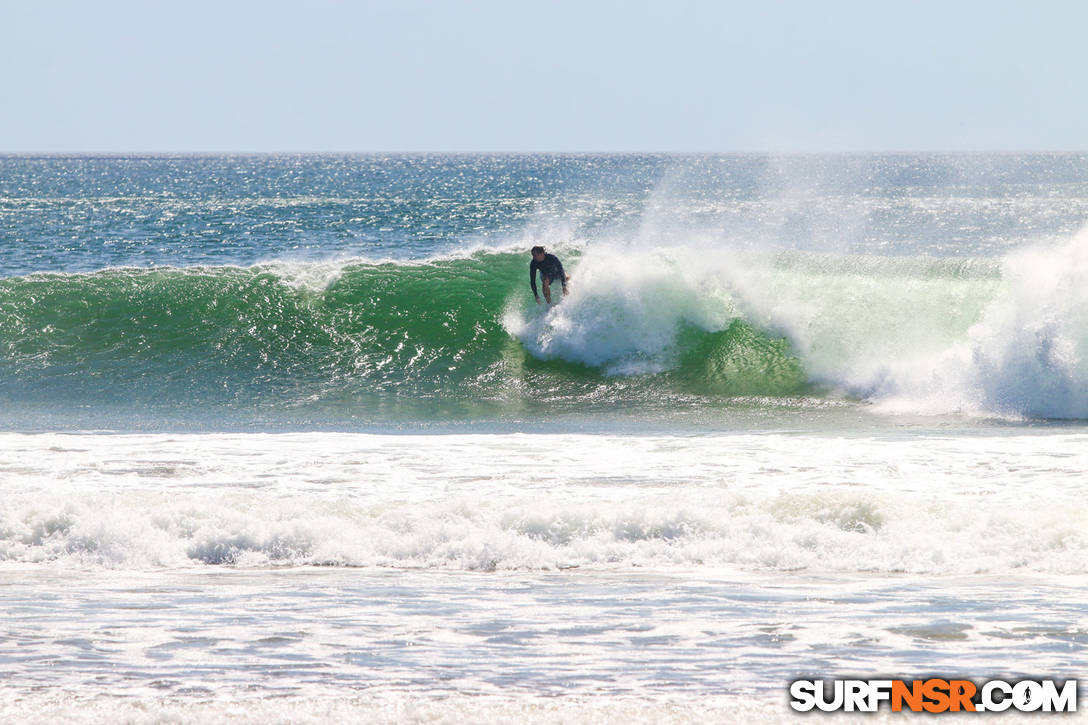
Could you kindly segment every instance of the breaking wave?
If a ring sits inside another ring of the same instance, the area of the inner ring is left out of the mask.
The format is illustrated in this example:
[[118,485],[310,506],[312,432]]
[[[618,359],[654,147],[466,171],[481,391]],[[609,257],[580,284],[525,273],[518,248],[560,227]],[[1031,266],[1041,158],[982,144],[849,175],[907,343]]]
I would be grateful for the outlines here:
[[82,274],[37,274],[0,280],[0,395],[11,403],[265,406],[274,409],[307,408],[381,418],[407,406],[409,417],[428,418],[459,404],[489,406],[496,415],[531,404],[623,405],[682,394],[710,402],[741,396],[847,395],[895,410],[1061,418],[1088,418],[1088,232],[1057,245],[1027,249],[996,260],[854,257],[798,252],[746,252],[679,247],[639,249],[601,244],[566,253],[574,278],[569,296],[553,308],[536,307],[526,289],[526,256],[492,250],[419,262],[272,263],[253,267],[122,268]]

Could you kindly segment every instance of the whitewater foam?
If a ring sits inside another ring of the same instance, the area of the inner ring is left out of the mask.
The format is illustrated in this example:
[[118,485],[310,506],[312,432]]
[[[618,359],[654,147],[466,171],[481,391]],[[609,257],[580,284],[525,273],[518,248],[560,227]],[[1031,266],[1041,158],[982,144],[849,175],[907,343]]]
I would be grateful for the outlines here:
[[686,325],[705,331],[722,331],[737,314],[718,276],[705,274],[685,250],[665,249],[639,250],[595,245],[582,254],[570,286],[571,293],[563,297],[562,303],[536,315],[532,308],[526,314],[518,304],[508,308],[503,319],[506,329],[517,338],[536,356],[566,360],[604,369],[611,374],[626,375],[663,372],[676,364],[678,336]]
[[[44,462],[5,465],[8,492],[0,508],[0,561],[61,567],[132,569],[167,567],[300,565],[422,568],[454,571],[724,567],[751,571],[977,573],[1008,571],[1081,573],[1088,553],[1088,521],[1074,502],[1086,493],[1080,472],[1086,465],[1083,435],[1023,436],[997,441],[983,436],[933,440],[924,455],[908,442],[804,436],[748,435],[679,438],[548,435],[381,436],[375,435],[15,436],[0,436],[8,460]],[[541,451],[554,451],[548,470],[538,468]]]
[[570,295],[560,304],[537,315],[514,303],[504,312],[504,327],[538,357],[571,361],[598,368],[611,375],[648,375],[673,370],[682,363],[686,329],[716,334],[740,319],[770,338],[786,337],[810,381],[878,404],[881,411],[1079,419],[1088,417],[1088,298],[1088,234],[1087,230],[1061,242],[1029,246],[998,260],[846,257],[814,253],[755,252],[694,246],[653,248],[595,245],[582,252]]

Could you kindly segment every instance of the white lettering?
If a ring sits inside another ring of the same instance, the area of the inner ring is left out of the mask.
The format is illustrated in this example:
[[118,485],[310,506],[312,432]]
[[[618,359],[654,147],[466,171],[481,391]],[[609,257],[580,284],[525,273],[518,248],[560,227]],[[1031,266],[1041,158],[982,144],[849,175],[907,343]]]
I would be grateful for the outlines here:
[[1042,706],[1042,687],[1037,683],[1030,680],[1024,680],[1017,683],[1013,686],[1012,699],[1017,710],[1024,712],[1029,712],[1037,710]]
[[1055,681],[1047,680],[1042,682],[1044,697],[1044,711],[1073,712],[1077,711],[1077,693],[1078,689],[1076,680],[1067,680],[1059,693]]
[[790,704],[793,709],[800,712],[809,712],[816,704],[816,683],[810,680],[797,680],[790,685],[790,693],[793,699]]
[[835,680],[833,684],[833,696],[830,701],[826,699],[826,687],[820,687],[817,696],[817,706],[821,711],[828,712],[832,712],[842,708],[845,699],[844,692],[844,682],[841,680]]

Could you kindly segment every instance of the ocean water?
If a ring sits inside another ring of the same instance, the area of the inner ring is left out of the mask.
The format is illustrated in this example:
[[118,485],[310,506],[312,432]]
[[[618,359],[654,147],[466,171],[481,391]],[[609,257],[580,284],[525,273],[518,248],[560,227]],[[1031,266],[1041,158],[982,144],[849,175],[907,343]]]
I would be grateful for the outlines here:
[[[21,722],[776,722],[790,717],[786,687],[797,677],[1083,677],[1088,659],[1088,154],[916,155],[598,155],[0,156],[0,717]],[[560,256],[573,279],[561,304],[537,307],[527,286],[528,248],[541,243]]]

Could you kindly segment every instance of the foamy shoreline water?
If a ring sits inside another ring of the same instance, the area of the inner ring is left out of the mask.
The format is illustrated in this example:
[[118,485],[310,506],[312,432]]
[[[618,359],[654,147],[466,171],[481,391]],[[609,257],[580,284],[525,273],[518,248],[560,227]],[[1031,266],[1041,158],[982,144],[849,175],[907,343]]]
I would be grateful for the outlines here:
[[315,721],[340,716],[370,721],[573,720],[695,721],[709,715],[771,723],[789,715],[784,688],[794,677],[850,675],[1076,676],[1086,666],[1085,525],[1081,520],[1087,436],[1078,430],[991,429],[868,436],[803,433],[655,436],[583,434],[374,435],[370,434],[0,434],[7,494],[0,506],[0,596],[6,712],[95,720],[120,711],[128,721]]
[[[195,722],[212,724],[258,723],[291,724],[346,722],[380,725],[406,723],[452,724],[459,723],[523,723],[563,724],[616,722],[651,725],[712,722],[727,723],[777,723],[796,718],[780,696],[760,697],[703,698],[696,704],[689,697],[671,701],[640,699],[613,700],[600,698],[531,698],[521,699],[466,697],[440,698],[358,696],[345,698],[287,698],[271,700],[242,700],[190,703],[105,697],[88,700],[46,697],[32,698],[10,708],[0,703],[0,716],[10,715],[28,723],[49,723],[72,718],[94,725],[120,722],[136,724]],[[928,712],[918,715],[884,710],[863,716],[866,722],[928,722],[933,717]],[[977,713],[941,713],[942,722],[979,722]],[[855,713],[819,714],[821,722],[856,722],[860,716]],[[1053,713],[1026,713],[1015,716],[1015,721],[1053,722]],[[1062,715],[1061,722],[1082,722],[1088,718],[1083,711]]]
[[381,722],[396,718],[447,721],[473,716],[500,723],[522,713],[545,722],[633,716],[640,723],[663,717],[686,723],[729,711],[767,723],[790,716],[785,694],[789,681],[799,677],[871,676],[1074,677],[1088,664],[1081,643],[1084,636],[1083,577],[958,577],[747,575],[729,571],[490,573],[316,569],[133,573],[110,577],[22,568],[0,570],[6,618],[1,635],[14,647],[4,661],[8,673],[0,708],[11,714],[68,716],[94,723],[121,711],[132,722],[190,721],[307,721],[344,715]]

